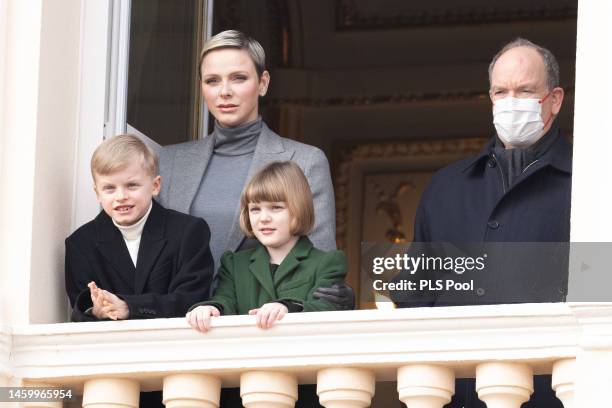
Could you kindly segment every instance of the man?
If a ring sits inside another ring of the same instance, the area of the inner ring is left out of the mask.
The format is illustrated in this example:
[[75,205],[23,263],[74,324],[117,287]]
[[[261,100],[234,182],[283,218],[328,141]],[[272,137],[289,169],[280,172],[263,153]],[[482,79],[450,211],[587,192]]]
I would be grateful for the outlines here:
[[[555,121],[562,105],[565,91],[559,86],[559,68],[555,57],[550,51],[520,37],[505,46],[494,57],[489,67],[490,95],[496,134],[478,155],[447,166],[437,173],[424,193],[415,219],[414,234],[415,252],[438,255],[440,249],[457,248],[456,243],[474,243],[472,249],[480,243],[481,255],[490,251],[486,272],[475,275],[475,290],[469,294],[450,291],[415,294],[393,293],[393,300],[401,307],[431,305],[481,304],[564,301],[567,284],[567,253],[565,244],[555,245],[540,243],[566,243],[569,239],[569,229],[572,147],[559,132]],[[536,376],[536,393],[525,407],[562,407],[551,392],[549,376]],[[472,382],[459,381],[452,406],[486,406],[477,399]],[[405,271],[395,279],[408,277]],[[557,263],[552,265],[550,259],[555,259]],[[458,276],[451,272],[447,277]]]
[[414,241],[479,242],[556,242],[567,241],[569,237],[569,213],[571,178],[571,146],[559,133],[555,120],[561,108],[565,91],[559,87],[559,70],[557,61],[551,52],[524,39],[517,39],[504,47],[493,59],[489,67],[490,97],[493,104],[493,120],[497,134],[477,156],[450,165],[437,173],[422,198],[415,222]]
[[[490,95],[493,106],[493,120],[497,133],[478,155],[449,165],[437,173],[424,193],[415,218],[413,242],[418,243],[505,243],[485,246],[504,258],[487,259],[488,271],[494,270],[496,274],[476,276],[476,287],[470,298],[463,294],[459,300],[454,293],[437,294],[420,305],[471,304],[564,301],[567,276],[550,266],[542,254],[553,256],[565,247],[532,243],[566,243],[569,239],[572,146],[559,132],[555,120],[563,103],[564,91],[559,86],[559,69],[557,61],[551,52],[524,39],[520,38],[506,45],[493,59],[489,67]],[[401,306],[415,306],[397,293],[395,299]],[[533,257],[530,248],[537,248],[540,261]]]

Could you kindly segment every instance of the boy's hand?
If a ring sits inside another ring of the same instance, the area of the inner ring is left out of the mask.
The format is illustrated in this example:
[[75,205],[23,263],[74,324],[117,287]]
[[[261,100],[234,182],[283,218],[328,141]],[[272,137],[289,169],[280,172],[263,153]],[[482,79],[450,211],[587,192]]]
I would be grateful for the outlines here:
[[126,320],[129,316],[129,308],[126,302],[121,299],[114,294],[105,290],[100,290],[102,293],[104,298],[102,312],[109,318],[113,320]]
[[249,315],[256,315],[256,322],[257,326],[263,329],[271,328],[275,322],[282,319],[288,312],[288,308],[281,303],[275,302],[270,303],[266,303],[257,309],[253,309],[249,310]]
[[93,307],[90,312],[98,319],[103,319],[107,317],[103,311],[104,303],[104,297],[102,292],[97,286],[93,280],[87,285],[90,291],[90,295],[92,302]]
[[88,285],[93,306],[92,310],[92,314],[99,319],[103,319],[108,318],[114,320],[123,320],[128,318],[129,314],[129,309],[127,303],[112,293],[102,289],[98,288],[94,281],[91,281]]
[[216,307],[209,305],[199,306],[192,310],[186,314],[186,319],[190,326],[196,330],[202,332],[206,332],[211,329],[210,323],[212,315],[216,317],[220,316],[220,311]]

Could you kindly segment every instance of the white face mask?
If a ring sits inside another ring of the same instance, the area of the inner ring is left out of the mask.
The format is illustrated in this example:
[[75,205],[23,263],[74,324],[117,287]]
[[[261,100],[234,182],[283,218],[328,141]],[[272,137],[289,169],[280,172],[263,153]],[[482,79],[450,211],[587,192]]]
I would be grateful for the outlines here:
[[493,120],[498,136],[506,146],[519,147],[527,147],[533,144],[541,134],[544,125],[541,114],[542,104],[540,99],[522,98],[515,98],[509,96],[495,101],[493,105]]

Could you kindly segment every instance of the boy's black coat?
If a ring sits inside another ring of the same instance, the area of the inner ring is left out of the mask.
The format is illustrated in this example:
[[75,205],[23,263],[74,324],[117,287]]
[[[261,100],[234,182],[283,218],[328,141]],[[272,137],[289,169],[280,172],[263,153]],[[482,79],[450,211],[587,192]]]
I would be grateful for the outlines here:
[[210,232],[205,220],[166,209],[153,200],[153,207],[143,229],[136,268],[134,266],[121,233],[114,225],[111,218],[103,211],[93,220],[81,227],[66,239],[65,281],[67,293],[71,304],[73,321],[89,321],[98,320],[84,312],[92,306],[87,284],[94,280],[98,286],[115,294],[128,303],[130,319],[183,317],[193,303],[207,299],[213,275],[213,262],[209,247]]

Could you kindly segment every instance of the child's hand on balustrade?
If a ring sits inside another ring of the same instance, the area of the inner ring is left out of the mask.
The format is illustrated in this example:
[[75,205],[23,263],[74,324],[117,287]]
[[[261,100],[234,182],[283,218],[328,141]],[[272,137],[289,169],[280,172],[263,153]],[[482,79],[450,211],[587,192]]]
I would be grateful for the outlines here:
[[249,310],[249,315],[256,315],[256,322],[257,326],[263,329],[271,328],[275,323],[277,321],[282,319],[288,312],[288,308],[284,304],[276,302],[268,303],[263,305],[257,309],[253,309]]
[[208,305],[203,306],[199,306],[192,310],[186,314],[186,319],[190,326],[196,330],[204,333],[211,329],[211,317],[216,317],[220,316],[220,311],[216,307]]

